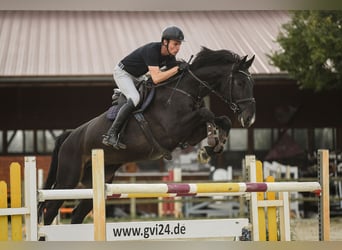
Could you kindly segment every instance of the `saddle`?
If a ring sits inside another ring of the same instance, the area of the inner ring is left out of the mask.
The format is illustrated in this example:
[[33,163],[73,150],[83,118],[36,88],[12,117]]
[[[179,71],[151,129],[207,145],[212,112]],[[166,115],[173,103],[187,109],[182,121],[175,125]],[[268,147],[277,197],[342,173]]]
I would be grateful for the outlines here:
[[[137,87],[140,95],[140,101],[135,112],[143,112],[149,105],[153,99],[153,98],[155,94],[155,88],[150,80],[147,81],[143,81],[138,83]],[[127,100],[124,94],[117,88],[115,88],[112,97],[112,105],[108,110],[106,115],[109,120],[113,121],[115,120],[116,116],[120,109],[127,101]]]
[[[139,92],[140,96],[140,101],[137,106],[137,110],[133,112],[133,115],[137,121],[139,125],[146,137],[152,144],[152,149],[150,153],[150,157],[151,156],[156,153],[161,153],[166,160],[172,160],[171,152],[161,146],[155,138],[150,128],[148,121],[144,117],[143,113],[152,101],[155,95],[155,87],[151,79],[146,81],[143,81],[138,84],[137,88]],[[107,112],[106,116],[109,120],[114,121],[121,107],[125,104],[127,100],[124,94],[123,95],[119,89],[114,89],[114,93],[112,97],[112,105]],[[128,119],[121,130],[120,134],[122,136],[127,125]]]

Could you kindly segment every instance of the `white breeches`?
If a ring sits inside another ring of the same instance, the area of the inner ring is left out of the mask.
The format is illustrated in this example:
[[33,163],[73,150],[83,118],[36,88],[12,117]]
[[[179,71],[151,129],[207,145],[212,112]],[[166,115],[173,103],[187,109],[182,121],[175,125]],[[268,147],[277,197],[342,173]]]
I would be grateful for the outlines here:
[[114,79],[116,84],[124,95],[125,95],[127,99],[131,99],[133,102],[134,106],[137,106],[140,100],[140,96],[139,93],[136,88],[135,83],[137,83],[147,78],[143,75],[137,78],[122,69],[117,65],[114,69],[113,76]]

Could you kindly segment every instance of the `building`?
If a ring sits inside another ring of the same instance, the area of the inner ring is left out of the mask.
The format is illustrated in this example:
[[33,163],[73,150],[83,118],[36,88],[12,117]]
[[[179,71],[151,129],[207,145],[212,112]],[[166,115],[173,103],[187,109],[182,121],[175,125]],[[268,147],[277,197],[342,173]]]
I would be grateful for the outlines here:
[[[114,84],[112,77],[112,68],[122,57],[135,48],[147,42],[159,40],[161,31],[167,25],[174,24],[183,28],[187,40],[182,46],[182,51],[178,56],[185,59],[198,52],[202,45],[212,49],[230,49],[241,55],[256,55],[256,59],[250,70],[255,80],[255,97],[257,101],[257,117],[256,122],[251,129],[240,129],[236,121],[226,149],[234,154],[224,155],[214,162],[220,167],[225,166],[230,159],[235,164],[241,160],[241,155],[248,153],[256,153],[259,158],[264,158],[285,131],[301,146],[304,152],[311,152],[321,147],[340,152],[342,145],[342,117],[338,112],[338,107],[342,106],[342,92],[317,93],[299,90],[295,81],[286,74],[270,64],[267,55],[280,47],[275,42],[282,25],[290,20],[289,12],[285,11],[247,11],[217,9],[211,10],[143,11],[120,9],[107,11],[19,10],[0,10],[0,156],[18,156],[30,154],[46,156],[52,151],[55,137],[65,129],[76,127],[107,109],[111,102],[111,95]],[[210,105],[220,106],[220,114],[227,114],[228,108],[218,100],[211,98]]]

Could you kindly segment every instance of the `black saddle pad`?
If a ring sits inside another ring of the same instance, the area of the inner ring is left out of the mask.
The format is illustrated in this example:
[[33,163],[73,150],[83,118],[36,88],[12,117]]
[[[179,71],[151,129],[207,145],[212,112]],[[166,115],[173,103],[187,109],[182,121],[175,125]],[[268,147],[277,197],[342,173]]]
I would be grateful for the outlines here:
[[110,121],[114,121],[120,109],[120,107],[123,105],[113,105],[115,106],[111,106],[108,110],[106,115],[107,119],[112,120]]

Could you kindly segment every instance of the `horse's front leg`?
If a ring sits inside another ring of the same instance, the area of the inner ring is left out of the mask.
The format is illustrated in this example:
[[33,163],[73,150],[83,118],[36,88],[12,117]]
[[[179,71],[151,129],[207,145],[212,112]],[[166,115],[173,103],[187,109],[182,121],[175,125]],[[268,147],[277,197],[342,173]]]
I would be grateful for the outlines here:
[[184,116],[181,120],[181,124],[184,126],[189,126],[189,129],[191,126],[192,130],[195,125],[195,127],[199,126],[197,125],[204,122],[211,121],[213,122],[215,118],[215,114],[207,108],[206,107],[202,107]]
[[[211,158],[215,155],[220,154],[223,150],[231,128],[232,126],[231,120],[226,116],[220,116],[222,117],[217,117],[213,120],[215,124],[210,123],[206,123],[205,127],[207,131],[208,141],[208,146],[206,146],[200,149],[198,153],[198,158],[199,162],[204,163],[208,163]],[[215,128],[212,127],[215,126]]]
[[[201,131],[196,131],[201,127],[205,126],[206,122],[209,121],[214,122],[215,116],[210,110],[204,107],[200,108],[188,113],[181,118],[181,120],[175,121],[174,127],[177,129],[173,129],[175,135],[177,135],[181,143],[185,143],[186,142],[192,145],[196,144],[206,137],[206,131],[202,129]],[[195,140],[195,142],[189,142]]]
[[210,127],[213,129],[218,129],[218,142],[211,146],[215,146],[219,143],[224,144],[227,138],[232,125],[231,120],[226,116],[215,117],[214,113],[208,109],[204,107],[199,109],[184,117],[181,122],[183,131],[192,131],[192,133],[187,135],[184,141],[191,145],[195,145],[208,136],[208,126],[213,125],[215,128]]
[[224,130],[227,134],[228,135],[232,126],[232,123],[229,117],[225,116],[218,116],[220,117],[215,117],[214,121],[215,125]]
[[214,150],[214,151],[218,152],[222,151],[227,140],[230,130],[232,126],[231,120],[226,116],[219,116],[221,117],[216,117],[214,121],[215,123],[215,125],[218,131],[217,138],[217,142],[214,146],[213,144]]
[[202,123],[192,131],[192,133],[187,136],[189,137],[186,137],[184,142],[192,146],[194,146],[201,142],[201,141],[207,137],[207,127],[205,122]]

